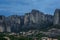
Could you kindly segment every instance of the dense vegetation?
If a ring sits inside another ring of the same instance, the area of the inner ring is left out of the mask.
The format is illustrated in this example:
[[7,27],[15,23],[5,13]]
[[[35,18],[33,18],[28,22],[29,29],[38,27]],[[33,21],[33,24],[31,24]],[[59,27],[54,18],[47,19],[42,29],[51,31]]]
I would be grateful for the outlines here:
[[9,40],[33,40],[34,37],[38,37],[38,39],[42,39],[40,38],[45,35],[41,34],[38,34],[34,36],[35,35],[27,36],[28,37],[20,36],[18,37],[14,35],[9,35],[4,33],[0,33],[0,40],[8,40],[3,37],[7,37],[11,39]]

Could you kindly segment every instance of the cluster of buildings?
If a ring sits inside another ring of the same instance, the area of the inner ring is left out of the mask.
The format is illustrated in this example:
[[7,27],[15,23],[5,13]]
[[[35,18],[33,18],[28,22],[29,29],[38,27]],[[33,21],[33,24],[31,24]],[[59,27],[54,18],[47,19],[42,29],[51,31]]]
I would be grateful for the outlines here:
[[51,38],[53,37],[42,37],[41,40],[59,40],[55,37]]
[[56,36],[60,35],[60,29],[55,28],[51,28],[53,29],[49,29],[48,31],[45,32],[41,31],[39,32],[46,35],[54,35],[52,36],[58,35]]
[[20,35],[26,36],[35,35],[39,33],[39,30],[30,30],[26,32],[20,32]]

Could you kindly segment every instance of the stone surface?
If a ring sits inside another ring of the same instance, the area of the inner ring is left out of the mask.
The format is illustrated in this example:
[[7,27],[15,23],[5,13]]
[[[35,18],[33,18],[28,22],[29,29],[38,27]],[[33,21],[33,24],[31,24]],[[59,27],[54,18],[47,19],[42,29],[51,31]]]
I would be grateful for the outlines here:
[[[41,28],[45,28],[48,27],[51,23],[53,23],[53,16],[52,15],[45,14],[42,12],[39,11],[39,10],[35,10],[34,8],[30,13],[25,13],[25,15],[22,16],[18,16],[18,15],[11,15],[11,16],[5,17],[4,15],[2,20],[2,17],[0,16],[0,26],[1,26],[1,28],[0,29],[2,29],[3,32],[3,29],[5,30],[5,32],[20,32],[21,30],[24,30],[25,31],[25,30],[29,30],[29,29],[37,29],[40,30]],[[2,27],[1,25],[3,25]],[[4,28],[3,28],[4,27]]]
[[60,24],[60,9],[56,9],[54,15],[54,22],[53,20],[54,25],[59,24]]

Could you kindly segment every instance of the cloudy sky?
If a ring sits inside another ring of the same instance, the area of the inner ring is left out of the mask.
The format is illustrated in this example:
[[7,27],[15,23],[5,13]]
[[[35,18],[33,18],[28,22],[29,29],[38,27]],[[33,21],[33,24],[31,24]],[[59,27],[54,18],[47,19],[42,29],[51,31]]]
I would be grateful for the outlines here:
[[33,9],[36,9],[43,12],[47,14],[53,14],[55,9],[58,8],[60,9],[60,0],[0,0],[0,15],[4,15],[7,16],[15,14],[19,15],[23,15],[28,12],[29,12]]

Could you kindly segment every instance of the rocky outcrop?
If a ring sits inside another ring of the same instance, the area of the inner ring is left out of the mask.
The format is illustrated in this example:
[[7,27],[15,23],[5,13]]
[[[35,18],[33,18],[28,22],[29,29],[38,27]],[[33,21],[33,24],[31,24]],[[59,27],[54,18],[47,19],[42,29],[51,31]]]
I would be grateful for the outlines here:
[[30,14],[28,13],[26,13],[24,17],[24,25],[28,25],[30,21]]
[[43,13],[38,11],[39,10],[32,10],[31,13],[30,17],[30,21],[34,22],[32,23],[37,23],[42,22],[40,21],[44,19],[44,14]]
[[0,32],[4,32],[5,28],[5,19],[4,21],[5,17],[6,16],[0,15]]
[[[5,27],[5,29],[3,28],[5,31],[6,32],[19,32],[23,30],[25,31],[28,30],[32,29],[32,30],[36,29],[41,30],[39,29],[45,28],[49,26],[53,23],[53,16],[51,15],[43,14],[45,13],[41,12],[38,10],[33,9],[30,13],[27,13],[23,16],[13,15],[3,18],[5,19],[0,20],[0,24],[4,23],[3,24],[3,26],[0,25],[1,27],[0,28]],[[0,19],[1,19],[1,18],[0,17]]]
[[26,13],[24,17],[24,25],[23,29],[25,27],[27,29],[38,29],[46,27],[51,24],[52,24],[53,20],[53,16],[51,15],[44,14],[44,13],[34,9],[29,13]]
[[60,9],[56,9],[54,15],[54,19],[53,23],[54,25],[59,24],[60,24]]
[[19,32],[20,30],[21,23],[21,19],[20,16],[14,15],[8,17],[9,21],[8,21],[10,24],[8,26],[10,25],[11,29],[11,32]]

